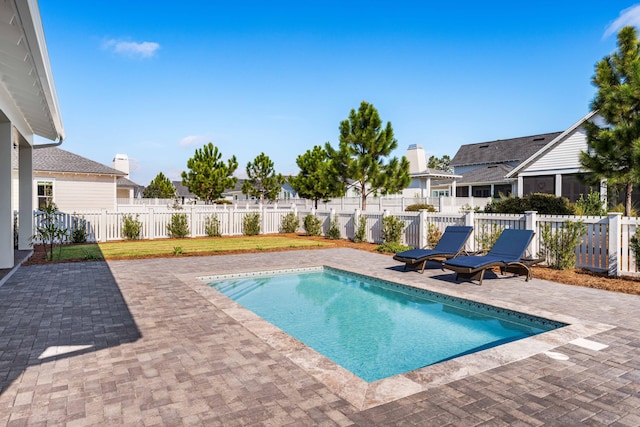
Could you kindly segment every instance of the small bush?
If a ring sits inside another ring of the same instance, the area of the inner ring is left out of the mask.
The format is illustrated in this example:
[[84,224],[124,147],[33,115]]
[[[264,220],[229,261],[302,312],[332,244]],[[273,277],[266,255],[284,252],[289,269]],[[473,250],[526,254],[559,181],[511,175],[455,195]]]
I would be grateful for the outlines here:
[[549,194],[535,193],[520,198],[514,197],[501,199],[489,204],[485,208],[485,212],[498,213],[520,214],[526,211],[536,211],[540,214],[557,215],[574,215],[574,208],[567,198],[554,196]]
[[174,246],[173,249],[172,254],[175,256],[182,255],[184,252],[182,247],[178,246]]
[[427,243],[430,248],[434,248],[437,244],[442,236],[442,232],[436,225],[432,223],[428,223],[427,228]]
[[544,256],[551,267],[555,269],[564,270],[575,267],[576,260],[575,251],[576,247],[581,243],[587,229],[585,225],[580,221],[575,222],[571,221],[565,221],[562,227],[557,228],[554,232],[550,224],[542,224],[540,228],[541,244],[540,252],[539,256]]
[[399,243],[393,242],[386,242],[382,244],[377,246],[376,249],[378,252],[389,253],[397,253],[405,251],[410,249],[411,248],[407,246]]
[[[623,213],[623,216],[625,211],[625,206],[623,203],[619,203],[608,210],[611,212],[616,212]],[[632,205],[631,210],[631,217],[637,217],[638,215],[638,208],[634,205]]]
[[184,238],[189,235],[188,218],[186,213],[173,213],[170,221],[167,226],[167,230],[170,238]]
[[335,217],[330,221],[330,226],[326,234],[326,237],[333,240],[337,240],[341,238],[341,236],[338,219],[339,218]]
[[70,236],[72,243],[86,243],[87,239],[86,221],[84,218],[80,218],[74,217],[72,221],[71,231]]
[[243,220],[243,233],[248,236],[258,235],[260,232],[260,215],[258,212],[246,214]]
[[282,218],[281,225],[281,230],[285,233],[295,233],[299,226],[299,220],[294,212],[289,212]]
[[586,216],[606,216],[607,214],[603,201],[601,199],[599,192],[593,192],[588,194],[585,199],[581,193],[579,200],[575,201],[574,207],[575,215]]
[[404,230],[405,226],[404,222],[393,215],[390,215],[382,218],[382,236],[383,242],[388,243],[400,243],[402,238],[402,234]]
[[320,236],[321,232],[321,220],[317,217],[313,215],[306,215],[303,220],[303,226],[307,235],[312,236]]
[[142,223],[138,220],[139,216],[137,213],[134,219],[133,215],[128,214],[123,216],[123,224],[121,232],[124,239],[129,240],[137,240],[141,238],[142,230]]
[[632,251],[635,257],[635,259],[636,269],[640,270],[640,226],[636,226],[635,234],[632,236],[630,240],[631,246]]
[[478,229],[476,236],[476,241],[480,249],[480,251],[487,252],[492,248],[504,229],[505,228],[496,224],[485,225]]
[[437,210],[433,205],[429,204],[414,204],[407,206],[405,209],[406,212],[416,212],[421,210],[425,210],[429,212],[437,212]]
[[366,229],[367,221],[365,216],[360,216],[356,221],[354,234],[353,241],[356,243],[366,242]]
[[212,237],[219,237],[222,235],[221,230],[220,221],[216,214],[212,214],[211,216],[205,218],[205,232],[207,236]]

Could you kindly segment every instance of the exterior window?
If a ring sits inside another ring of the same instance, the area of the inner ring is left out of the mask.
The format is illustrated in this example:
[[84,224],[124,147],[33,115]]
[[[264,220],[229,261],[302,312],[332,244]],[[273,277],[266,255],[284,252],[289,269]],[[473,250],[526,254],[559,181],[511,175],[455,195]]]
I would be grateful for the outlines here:
[[473,186],[472,189],[472,196],[475,197],[479,197],[486,198],[491,197],[491,186],[489,185],[486,185],[482,186]]
[[538,193],[555,194],[555,175],[547,175],[545,176],[537,176],[523,177],[523,195],[526,195],[534,193]]
[[456,187],[456,197],[468,197],[469,195],[469,187],[467,186],[463,186],[461,187]]
[[49,203],[53,201],[53,182],[49,181],[37,181],[37,203],[38,209],[41,209]]
[[449,197],[449,190],[432,190],[432,197]]
[[597,191],[597,188],[591,187],[582,180],[578,174],[572,174],[570,175],[562,175],[562,196],[568,198],[571,202],[575,202],[579,199],[581,195],[586,198],[588,194],[593,191]]
[[511,184],[501,184],[499,185],[494,185],[494,192],[493,197],[496,198],[503,196],[508,197],[510,196],[512,192],[512,188]]

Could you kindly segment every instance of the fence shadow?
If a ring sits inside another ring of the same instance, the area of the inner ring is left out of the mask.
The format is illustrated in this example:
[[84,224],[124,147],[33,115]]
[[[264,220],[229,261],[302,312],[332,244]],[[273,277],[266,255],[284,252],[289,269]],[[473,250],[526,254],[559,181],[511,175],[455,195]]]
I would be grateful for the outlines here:
[[29,367],[48,362],[133,342],[141,338],[141,334],[131,314],[115,279],[105,262],[86,262],[37,265],[22,267],[0,288],[0,395]]

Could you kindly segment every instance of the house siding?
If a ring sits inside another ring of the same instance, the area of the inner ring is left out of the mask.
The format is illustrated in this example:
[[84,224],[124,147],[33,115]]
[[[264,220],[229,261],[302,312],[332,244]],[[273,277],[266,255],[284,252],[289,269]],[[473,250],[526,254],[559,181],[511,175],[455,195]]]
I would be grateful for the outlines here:
[[34,206],[37,206],[37,181],[54,181],[53,191],[54,201],[59,210],[63,212],[71,213],[78,210],[101,209],[116,209],[115,190],[115,176],[109,176],[85,175],[84,174],[68,175],[60,174],[34,173]]
[[567,170],[575,170],[581,168],[580,157],[580,152],[587,150],[587,142],[586,131],[582,126],[577,129],[559,144],[554,147],[531,165],[521,172],[522,175],[528,175],[533,172],[542,171],[550,171],[559,172]]

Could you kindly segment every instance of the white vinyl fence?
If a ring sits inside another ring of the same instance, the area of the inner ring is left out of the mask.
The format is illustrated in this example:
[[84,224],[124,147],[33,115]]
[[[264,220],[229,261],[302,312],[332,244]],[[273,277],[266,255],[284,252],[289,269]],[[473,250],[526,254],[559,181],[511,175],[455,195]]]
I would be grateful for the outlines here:
[[[243,235],[243,220],[246,215],[259,212],[261,220],[261,234],[279,234],[283,217],[293,211],[302,224],[304,216],[314,215],[321,219],[323,233],[328,231],[333,217],[337,222],[342,238],[353,238],[360,217],[364,218],[366,225],[365,241],[381,243],[382,219],[388,215],[394,215],[405,223],[403,243],[412,247],[426,247],[429,227],[443,231],[450,225],[468,225],[474,227],[474,231],[467,244],[467,249],[471,251],[481,250],[485,241],[505,228],[534,230],[535,236],[528,250],[528,256],[537,257],[540,244],[541,227],[546,224],[554,231],[559,229],[565,221],[581,221],[588,227],[581,244],[575,250],[577,267],[600,271],[607,271],[612,276],[628,275],[640,276],[630,244],[630,240],[640,225],[640,218],[623,217],[616,212],[604,217],[584,217],[539,215],[535,212],[514,215],[476,213],[472,211],[454,214],[421,212],[362,211],[358,208],[349,211],[304,209],[298,209],[294,204],[290,207],[262,206],[257,209],[253,207],[193,205],[178,210],[163,206],[140,206],[125,211],[120,209],[116,212],[104,210],[79,212],[71,214],[60,213],[57,220],[60,226],[71,231],[74,225],[83,224],[89,242],[103,242],[123,239],[122,228],[124,215],[131,215],[142,223],[142,239],[169,238],[167,227],[173,214],[187,214],[190,237],[206,236],[205,227],[206,220],[214,216],[219,220],[221,235]],[[38,226],[39,217],[36,213],[34,226]]]

